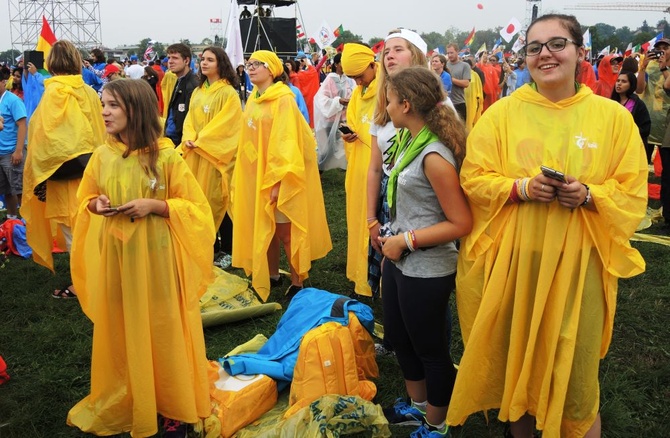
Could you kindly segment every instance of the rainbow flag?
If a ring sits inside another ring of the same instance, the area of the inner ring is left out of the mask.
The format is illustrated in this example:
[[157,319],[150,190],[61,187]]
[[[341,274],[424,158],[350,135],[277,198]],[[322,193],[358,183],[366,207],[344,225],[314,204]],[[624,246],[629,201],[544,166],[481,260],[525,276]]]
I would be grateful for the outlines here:
[[475,34],[475,28],[474,26],[472,30],[470,33],[467,37],[464,42],[464,46],[470,46],[473,41]]

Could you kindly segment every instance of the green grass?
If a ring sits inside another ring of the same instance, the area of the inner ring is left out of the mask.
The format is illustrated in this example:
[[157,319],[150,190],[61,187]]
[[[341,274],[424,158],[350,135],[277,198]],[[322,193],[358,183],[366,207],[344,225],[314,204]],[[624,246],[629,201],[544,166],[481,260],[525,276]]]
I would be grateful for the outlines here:
[[[0,438],[63,437],[85,436],[64,423],[68,410],[88,393],[92,327],[76,301],[53,300],[49,296],[52,290],[67,284],[69,277],[68,257],[57,255],[55,275],[31,261],[13,257],[0,272],[0,353],[7,362],[11,381],[0,387]],[[612,346],[601,366],[601,400],[604,436],[608,438],[651,437],[670,437],[670,332],[668,325],[670,310],[670,247],[646,243],[634,243],[647,261],[647,271],[640,276],[620,282],[617,313]],[[353,292],[353,285],[345,278],[346,244],[344,172],[333,170],[323,174],[322,180],[334,250],[324,259],[315,262],[306,285],[348,295]],[[206,329],[207,356],[211,359],[219,358],[234,347],[259,333],[271,336],[282,312],[270,316]],[[397,364],[392,357],[379,358],[380,378],[376,381],[378,392],[375,402],[385,406],[404,393],[403,384]],[[482,414],[473,415],[462,427],[453,429],[453,437],[502,437],[503,426],[495,420],[495,412],[490,412],[488,425]],[[455,317],[453,352],[457,362],[462,353],[459,328]],[[381,301],[361,298],[363,302],[371,305],[380,319]],[[412,428],[392,428],[393,436],[407,436]],[[273,290],[270,300],[281,301],[283,291]],[[655,234],[659,226],[653,226],[648,232]]]

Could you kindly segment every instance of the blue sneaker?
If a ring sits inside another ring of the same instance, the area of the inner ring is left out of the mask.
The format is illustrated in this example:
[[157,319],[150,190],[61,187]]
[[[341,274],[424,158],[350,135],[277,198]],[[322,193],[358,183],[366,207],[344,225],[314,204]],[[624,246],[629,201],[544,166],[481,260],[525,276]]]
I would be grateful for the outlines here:
[[430,430],[428,426],[424,424],[421,424],[418,429],[410,434],[410,438],[444,438],[449,436],[449,431],[448,426],[444,434],[436,430]]
[[384,408],[383,412],[390,425],[405,426],[418,426],[423,424],[424,413],[409,404],[402,398],[398,398],[392,407]]

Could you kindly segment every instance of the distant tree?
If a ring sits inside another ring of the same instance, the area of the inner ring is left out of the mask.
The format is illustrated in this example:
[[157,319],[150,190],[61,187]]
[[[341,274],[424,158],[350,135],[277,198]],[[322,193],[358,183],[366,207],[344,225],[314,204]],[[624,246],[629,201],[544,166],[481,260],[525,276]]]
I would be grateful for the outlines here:
[[208,46],[213,44],[213,43],[212,39],[206,37],[206,38],[203,39],[201,43],[203,45],[208,45]]
[[665,19],[661,20],[657,23],[657,31],[660,32],[662,31],[664,35],[670,35],[670,25]]
[[383,40],[384,38],[377,37],[373,37],[366,43],[371,47],[372,47],[376,44]]
[[336,38],[332,45],[334,47],[338,47],[340,44],[352,42],[362,42],[362,35],[355,34],[348,30],[344,30],[340,35],[340,36]]
[[6,63],[10,65],[15,65],[16,63],[16,58],[21,55],[21,52],[17,50],[11,49],[1,52],[0,53],[0,63]]
[[214,38],[214,45],[219,46],[223,46],[223,37],[222,39],[219,35],[215,35]]
[[437,32],[431,32],[429,33],[424,33],[420,35],[426,43],[429,51],[439,47],[440,46],[447,46],[448,40],[444,35]]
[[190,47],[191,45],[192,47],[192,45],[189,39],[180,39],[180,42]]
[[165,47],[163,43],[157,42],[154,45],[154,50],[156,54],[161,55],[165,53]]
[[643,32],[647,32],[648,33],[652,32],[652,30],[650,26],[648,24],[646,20],[644,20],[642,25],[639,30]]

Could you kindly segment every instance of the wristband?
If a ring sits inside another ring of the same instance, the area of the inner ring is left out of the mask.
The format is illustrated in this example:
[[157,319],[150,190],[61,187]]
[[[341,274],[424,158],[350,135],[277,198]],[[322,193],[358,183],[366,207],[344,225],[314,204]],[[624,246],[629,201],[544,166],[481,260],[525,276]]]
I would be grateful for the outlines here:
[[379,223],[379,221],[375,219],[373,222],[369,223],[367,227],[368,229],[372,229],[373,227]]
[[587,191],[586,196],[584,202],[579,206],[585,206],[589,204],[592,198],[589,186],[585,184],[581,184],[586,188]]

